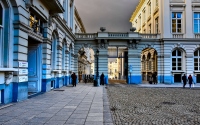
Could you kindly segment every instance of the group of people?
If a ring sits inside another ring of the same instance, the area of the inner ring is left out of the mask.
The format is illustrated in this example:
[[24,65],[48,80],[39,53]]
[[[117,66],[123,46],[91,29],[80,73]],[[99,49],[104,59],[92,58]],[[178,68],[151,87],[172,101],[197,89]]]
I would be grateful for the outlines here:
[[85,73],[84,78],[85,85],[87,82],[93,82],[93,77],[95,76],[87,75]]
[[189,88],[193,87],[192,86],[193,83],[194,85],[194,83],[193,79],[191,75],[190,74],[187,79],[187,76],[185,74],[182,76],[183,86],[184,89],[187,83],[188,80]]

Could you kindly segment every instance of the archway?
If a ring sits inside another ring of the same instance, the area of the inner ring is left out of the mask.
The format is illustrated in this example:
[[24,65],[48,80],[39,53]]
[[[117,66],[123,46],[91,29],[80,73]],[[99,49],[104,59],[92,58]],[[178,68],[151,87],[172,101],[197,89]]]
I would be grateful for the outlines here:
[[141,64],[142,68],[141,66],[142,83],[152,83],[154,81],[156,84],[157,82],[157,51],[155,49],[151,48],[148,48],[144,49],[141,53]]

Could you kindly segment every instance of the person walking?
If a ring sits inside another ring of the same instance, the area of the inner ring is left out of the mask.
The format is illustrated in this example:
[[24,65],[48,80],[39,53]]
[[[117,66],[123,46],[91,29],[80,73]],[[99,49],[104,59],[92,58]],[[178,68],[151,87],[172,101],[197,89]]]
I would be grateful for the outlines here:
[[100,77],[100,85],[104,85],[104,73],[102,73]]
[[85,73],[84,79],[86,85],[87,82],[87,75]]
[[184,89],[187,82],[187,78],[185,74],[182,76],[183,86]]
[[193,82],[193,79],[191,75],[189,75],[188,78],[189,87],[191,90],[191,86]]
[[76,88],[76,81],[77,77],[75,73],[74,73],[71,75],[73,88],[75,86]]

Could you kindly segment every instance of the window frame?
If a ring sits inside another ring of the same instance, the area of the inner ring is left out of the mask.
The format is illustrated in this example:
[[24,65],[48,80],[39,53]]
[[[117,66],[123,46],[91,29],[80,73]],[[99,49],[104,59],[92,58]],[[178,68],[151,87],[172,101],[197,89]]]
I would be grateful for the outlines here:
[[[4,9],[2,4],[1,3],[0,1],[0,8],[2,12],[2,18],[1,16],[2,20],[2,21],[0,25],[0,57],[3,57],[4,53],[3,55],[4,51],[4,46],[3,48],[4,44],[3,46],[4,40],[3,35],[4,37],[3,33],[4,35],[4,30],[3,32],[4,28],[3,26],[4,24],[4,20],[3,22],[4,18]],[[3,59],[5,58],[0,58],[0,68],[3,68]]]
[[[193,31],[195,34],[199,34],[200,32],[200,12],[193,12]],[[197,30],[199,31],[195,32],[195,26],[196,28],[195,23],[195,19],[198,20],[198,25],[197,23],[198,29]],[[198,18],[195,18],[194,14],[197,13],[198,13]]]
[[[171,33],[174,34],[178,34],[176,33],[180,34],[178,33],[182,34],[183,32],[183,12],[179,11],[175,11],[171,12]],[[173,24],[175,24],[175,31],[173,31]],[[179,14],[181,14],[181,18],[179,18],[177,14],[181,13]],[[173,14],[176,14],[176,17],[174,18],[173,19]],[[180,19],[181,22],[182,23],[178,23]],[[173,20],[175,20],[175,23],[173,23]],[[181,28],[179,28],[179,25],[180,24]],[[179,29],[181,30],[179,33]]]
[[[183,64],[182,63],[183,59],[182,58],[183,54],[181,50],[177,49],[176,49],[172,51],[171,54],[171,62],[172,68],[171,66],[172,71],[179,71],[183,69]],[[173,52],[176,51],[175,53],[177,54],[174,56],[173,57]],[[172,60],[175,59],[175,65],[173,66],[174,61]],[[179,51],[181,55],[179,57],[179,53],[178,53]],[[181,64],[181,66],[178,65]]]
[[[200,49],[198,49],[194,51],[193,56],[193,60],[194,62],[193,61],[194,67],[194,71],[199,71],[200,71]],[[197,69],[197,70],[195,68],[195,59],[197,59],[197,67],[196,65]],[[197,52],[197,56],[195,56],[195,52]]]

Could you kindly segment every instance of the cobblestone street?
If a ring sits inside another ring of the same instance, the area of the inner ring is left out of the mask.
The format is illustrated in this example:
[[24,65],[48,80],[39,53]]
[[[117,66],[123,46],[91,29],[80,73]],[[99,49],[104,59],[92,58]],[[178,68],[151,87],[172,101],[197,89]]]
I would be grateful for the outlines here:
[[131,85],[110,85],[106,87],[113,119],[113,123],[116,125],[200,125],[200,88],[195,88],[191,89],[185,88],[186,89],[180,88],[150,88],[142,87]]

